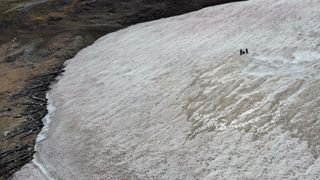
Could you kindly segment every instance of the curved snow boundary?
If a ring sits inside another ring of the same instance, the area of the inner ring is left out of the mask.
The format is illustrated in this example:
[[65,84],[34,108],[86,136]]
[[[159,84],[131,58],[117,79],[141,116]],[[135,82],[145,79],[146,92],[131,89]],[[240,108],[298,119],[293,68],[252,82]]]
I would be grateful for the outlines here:
[[[28,164],[23,167],[20,171],[15,174],[14,173],[13,179],[24,179],[22,180],[30,179],[34,180],[34,178],[40,179],[55,180],[46,168],[40,161],[38,155],[39,153],[35,153],[33,157],[35,158]],[[48,94],[47,92],[46,97],[48,100],[47,108],[48,112],[44,118],[42,120],[44,125],[41,131],[38,135],[36,139],[35,150],[37,152],[39,149],[39,145],[48,137],[49,129],[50,124],[52,120],[51,118],[55,112],[56,108],[54,104],[54,100],[51,98],[49,92]],[[34,177],[31,177],[26,173],[32,172],[33,176]]]
[[[54,101],[50,96],[48,92],[46,95],[47,100],[48,98],[48,103],[47,108],[48,112],[46,116],[42,119],[44,126],[41,131],[38,135],[36,140],[35,151],[37,151],[39,143],[40,143],[48,137],[49,126],[51,121],[52,121],[51,118],[54,113],[56,109],[54,105]],[[41,163],[38,159],[37,154],[35,154],[32,162],[40,169],[43,174],[47,179],[52,180],[54,179],[47,170]]]
[[54,113],[54,112],[56,109],[54,105],[54,102],[52,98],[51,99],[49,93],[47,93],[46,96],[47,100],[48,98],[48,104],[47,106],[48,114],[43,118],[43,122],[44,126],[41,131],[38,135],[36,141],[36,143],[40,143],[47,138],[49,129],[49,126],[51,121],[51,117]]

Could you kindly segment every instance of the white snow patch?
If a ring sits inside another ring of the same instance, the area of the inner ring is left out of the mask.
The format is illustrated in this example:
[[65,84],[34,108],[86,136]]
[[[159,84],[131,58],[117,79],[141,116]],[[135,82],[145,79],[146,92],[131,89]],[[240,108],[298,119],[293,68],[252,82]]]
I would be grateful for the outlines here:
[[[320,129],[319,115],[320,109],[320,67],[319,50],[320,38],[316,38],[320,30],[320,2],[312,0],[254,0],[245,2],[234,3],[208,8],[184,15],[136,25],[102,37],[91,46],[79,52],[77,56],[66,63],[66,70],[60,81],[53,86],[50,94],[55,101],[56,112],[51,117],[49,137],[37,144],[39,160],[50,174],[56,179],[319,179]],[[20,172],[16,173],[15,178],[33,177],[34,166],[29,164]],[[242,56],[238,54],[240,48],[249,48],[249,54]]]

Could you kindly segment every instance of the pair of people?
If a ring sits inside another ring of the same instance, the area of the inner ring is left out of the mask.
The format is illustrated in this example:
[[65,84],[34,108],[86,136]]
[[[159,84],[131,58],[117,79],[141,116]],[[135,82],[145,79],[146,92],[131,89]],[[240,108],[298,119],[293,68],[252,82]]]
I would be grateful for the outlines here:
[[247,54],[248,54],[248,49],[246,48],[245,50],[241,49],[240,50],[240,55]]

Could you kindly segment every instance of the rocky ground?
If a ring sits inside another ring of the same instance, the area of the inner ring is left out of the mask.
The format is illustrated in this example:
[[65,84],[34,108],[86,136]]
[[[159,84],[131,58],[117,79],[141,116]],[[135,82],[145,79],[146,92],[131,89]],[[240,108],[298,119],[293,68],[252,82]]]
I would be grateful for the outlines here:
[[230,2],[235,0],[129,0],[46,0],[0,0],[0,124],[0,179],[7,179],[22,166],[31,160],[34,153],[35,140],[42,127],[42,119],[47,112],[45,94],[50,85],[63,70],[63,63],[68,59],[73,57],[79,50],[88,45],[101,36],[136,23],[148,21],[180,14],[200,9],[207,6]]

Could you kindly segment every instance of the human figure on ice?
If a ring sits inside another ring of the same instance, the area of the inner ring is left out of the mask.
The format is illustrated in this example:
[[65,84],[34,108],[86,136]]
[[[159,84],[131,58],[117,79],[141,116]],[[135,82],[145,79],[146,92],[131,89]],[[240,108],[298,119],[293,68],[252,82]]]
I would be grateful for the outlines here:
[[248,54],[248,49],[246,48],[245,50],[241,49],[240,50],[240,55],[247,54]]

